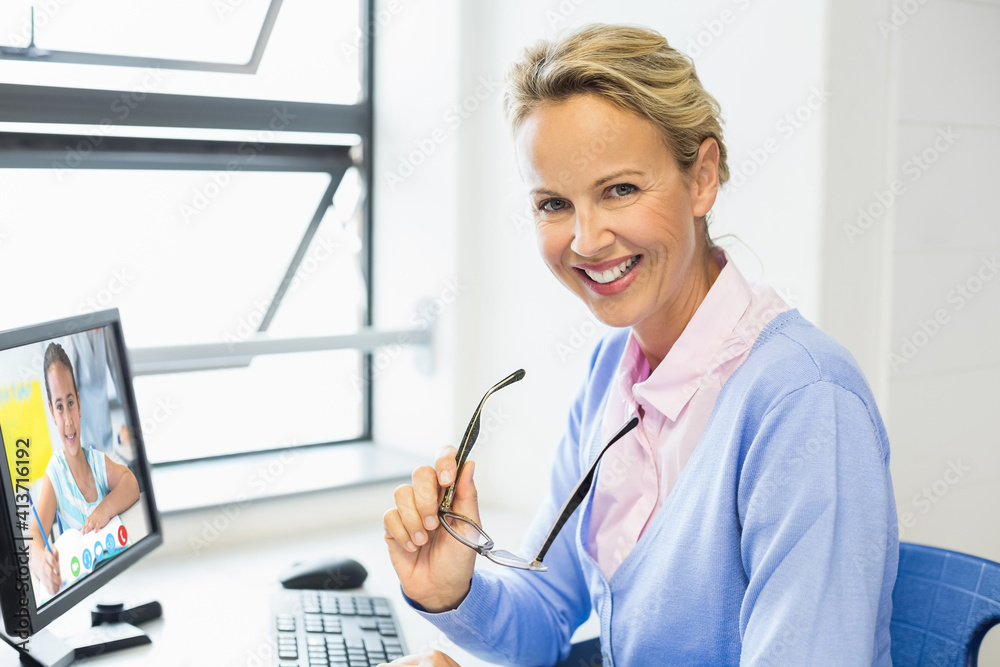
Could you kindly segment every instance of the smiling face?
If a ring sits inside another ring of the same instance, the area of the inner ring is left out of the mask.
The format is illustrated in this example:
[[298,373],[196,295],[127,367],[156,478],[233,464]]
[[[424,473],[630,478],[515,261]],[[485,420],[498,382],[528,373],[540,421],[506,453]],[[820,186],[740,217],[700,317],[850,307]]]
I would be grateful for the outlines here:
[[553,274],[588,306],[599,319],[613,327],[632,327],[651,362],[656,365],[670,346],[690,319],[719,272],[698,219],[710,211],[718,189],[718,148],[713,139],[705,139],[695,165],[686,180],[656,128],[649,122],[594,95],[577,95],[564,102],[545,105],[528,115],[516,131],[516,147],[521,173],[528,187],[535,214],[537,239],[542,257]]
[[47,372],[48,385],[51,395],[51,399],[49,405],[53,418],[60,435],[67,456],[75,456],[80,449],[80,413],[79,400],[73,379],[72,372],[63,363],[52,363]]

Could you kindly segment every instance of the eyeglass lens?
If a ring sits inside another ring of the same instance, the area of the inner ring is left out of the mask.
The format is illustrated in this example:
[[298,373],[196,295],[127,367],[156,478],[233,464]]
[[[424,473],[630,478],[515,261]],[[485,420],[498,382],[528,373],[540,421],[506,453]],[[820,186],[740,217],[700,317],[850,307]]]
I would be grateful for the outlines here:
[[490,549],[494,546],[492,539],[470,518],[450,512],[440,514],[442,524],[450,534],[465,545],[478,551],[482,549]]

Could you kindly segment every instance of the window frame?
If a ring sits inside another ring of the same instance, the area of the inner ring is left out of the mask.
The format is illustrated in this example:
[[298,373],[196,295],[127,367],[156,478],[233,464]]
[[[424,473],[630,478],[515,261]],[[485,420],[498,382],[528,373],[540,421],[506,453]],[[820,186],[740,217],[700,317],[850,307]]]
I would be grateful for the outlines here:
[[[300,448],[371,442],[373,421],[372,350],[389,344],[430,345],[432,331],[425,329],[379,331],[372,329],[373,288],[374,87],[373,82],[376,21],[374,0],[361,0],[359,53],[361,96],[355,105],[149,93],[113,121],[115,126],[251,131],[295,132],[298,138],[309,132],[359,136],[361,143],[271,143],[250,163],[238,161],[241,171],[327,172],[332,179],[256,333],[265,333],[320,224],[345,173],[352,167],[359,170],[363,185],[361,270],[367,287],[365,312],[361,330],[352,334],[277,340],[262,340],[130,349],[135,375],[242,366],[256,355],[352,348],[361,351],[362,431],[358,438],[296,445]],[[78,168],[102,169],[220,170],[233,162],[246,142],[198,139],[162,139],[139,136],[104,136],[82,133],[47,134],[35,131],[0,130],[0,167],[49,169],[65,162],[68,146],[86,147],[87,159]],[[83,126],[96,132],[111,123],[108,112],[134,92],[0,83],[0,122]],[[48,62],[78,62],[210,71],[256,71],[283,0],[272,0],[251,61],[241,66],[108,55],[59,53]],[[265,455],[286,449],[277,447],[155,463],[153,467],[180,465],[209,460]],[[0,59],[25,58],[1,53]]]
[[50,63],[61,63],[106,66],[121,66],[137,68],[156,68],[210,72],[252,74],[256,73],[273,31],[283,0],[270,0],[250,58],[246,63],[222,63],[134,56],[54,50],[39,50],[34,43],[34,9],[31,15],[31,34],[29,46],[20,48],[7,45],[0,46],[0,60],[33,60]]

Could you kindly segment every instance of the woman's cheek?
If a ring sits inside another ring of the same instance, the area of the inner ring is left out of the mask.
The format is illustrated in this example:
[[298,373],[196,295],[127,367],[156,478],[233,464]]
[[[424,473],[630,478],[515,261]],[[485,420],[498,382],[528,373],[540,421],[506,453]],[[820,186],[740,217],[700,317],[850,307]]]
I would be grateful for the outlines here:
[[558,271],[561,267],[563,255],[568,251],[571,240],[565,232],[557,225],[549,223],[542,223],[536,228],[537,244],[540,256],[549,268],[554,271]]

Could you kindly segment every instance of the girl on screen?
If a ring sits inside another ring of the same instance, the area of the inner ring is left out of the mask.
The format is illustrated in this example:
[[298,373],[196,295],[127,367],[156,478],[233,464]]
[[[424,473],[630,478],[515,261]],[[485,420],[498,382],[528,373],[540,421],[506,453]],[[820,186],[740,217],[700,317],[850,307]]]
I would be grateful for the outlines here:
[[84,446],[80,421],[80,398],[71,361],[59,343],[49,343],[44,356],[44,375],[49,409],[63,444],[63,450],[54,452],[48,463],[36,507],[41,527],[33,520],[31,526],[31,569],[50,594],[55,594],[62,585],[63,577],[60,571],[58,550],[53,546],[51,551],[46,548],[40,530],[50,531],[57,516],[63,529],[78,529],[84,534],[102,529],[110,520],[130,507],[139,499],[139,487],[135,476],[129,468],[113,461],[101,452]]

